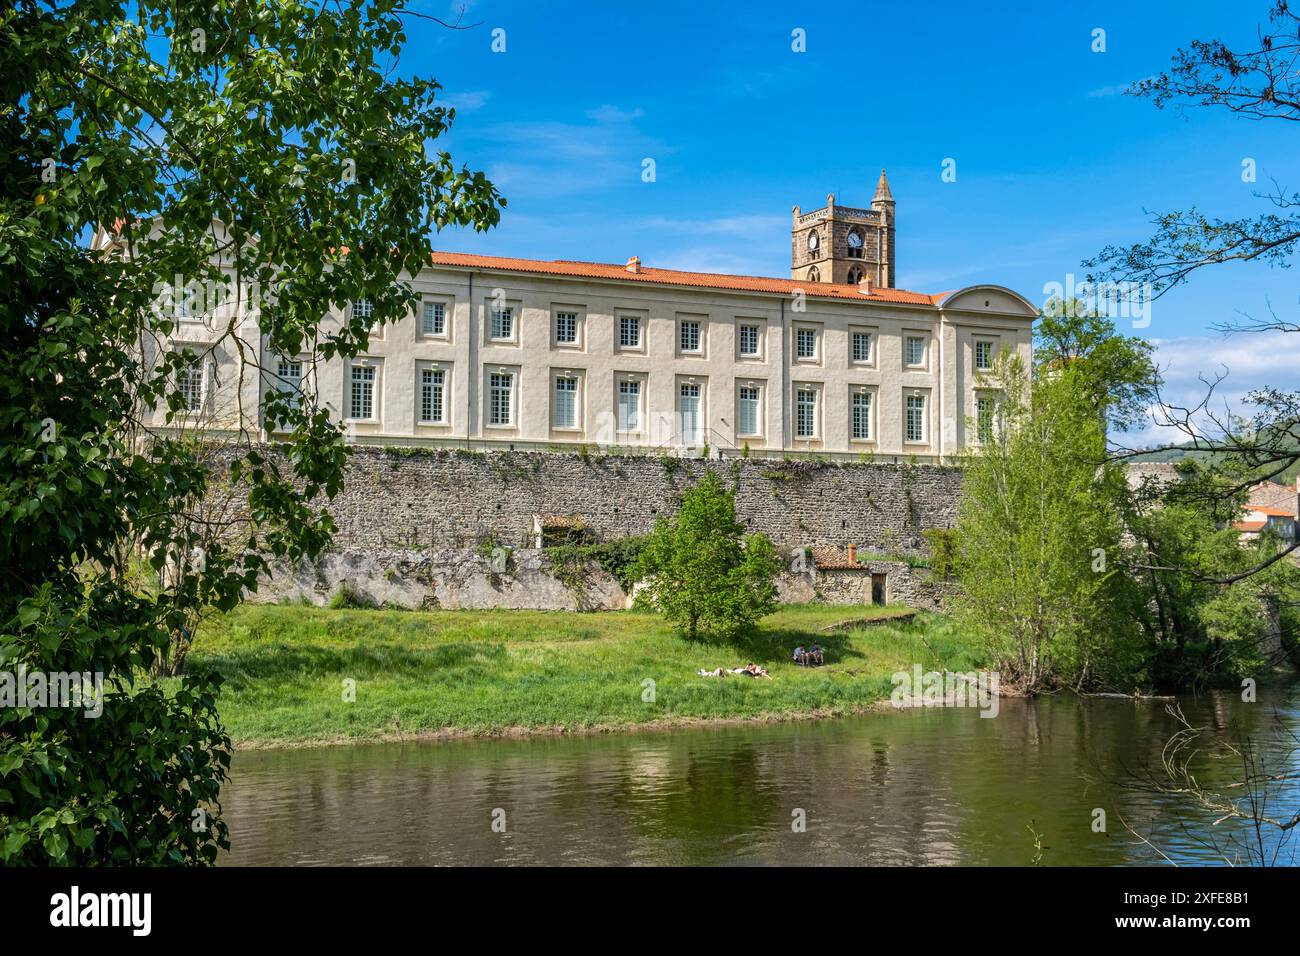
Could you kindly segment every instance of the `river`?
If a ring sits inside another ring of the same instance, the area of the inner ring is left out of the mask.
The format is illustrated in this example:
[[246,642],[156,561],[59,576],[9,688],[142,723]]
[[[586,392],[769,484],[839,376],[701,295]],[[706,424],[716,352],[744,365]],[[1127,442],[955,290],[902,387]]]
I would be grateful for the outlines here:
[[[967,709],[921,709],[831,720],[600,736],[400,743],[238,752],[221,800],[233,843],[222,865],[570,865],[840,864],[845,865],[1031,865],[1114,865],[1162,863],[1161,857],[1124,827],[1121,818],[1174,862],[1224,864],[1230,835],[1249,836],[1230,822],[1214,827],[1184,799],[1132,789],[1134,776],[1159,771],[1160,749],[1177,728],[1162,702],[1065,697],[1004,701],[993,719]],[[1237,693],[1221,692],[1179,699],[1187,718],[1224,740],[1269,739],[1272,720],[1300,731],[1300,684],[1261,692],[1258,702],[1244,704]],[[1229,760],[1200,760],[1197,772],[1206,780],[1225,779],[1237,771]],[[1300,810],[1300,787],[1293,784],[1269,806],[1279,814]],[[1281,748],[1274,755],[1296,771],[1300,756]],[[1285,845],[1278,863],[1297,863],[1294,847]]]

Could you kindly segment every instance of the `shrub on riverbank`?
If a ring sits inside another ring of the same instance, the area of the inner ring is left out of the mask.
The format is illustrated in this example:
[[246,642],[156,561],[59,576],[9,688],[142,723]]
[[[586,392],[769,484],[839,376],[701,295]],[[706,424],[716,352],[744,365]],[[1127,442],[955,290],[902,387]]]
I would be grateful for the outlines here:
[[[802,606],[781,608],[753,632],[728,640],[685,642],[655,613],[603,612],[581,615],[528,611],[460,611],[412,612],[323,609],[284,605],[243,606],[208,623],[196,638],[192,659],[215,666],[226,678],[219,706],[226,728],[237,743],[290,744],[416,734],[568,730],[681,720],[738,719],[845,713],[866,708],[889,695],[892,674],[920,663],[928,669],[972,670],[979,664],[968,641],[945,618],[923,614],[914,622],[884,623],[838,632],[822,632],[824,626],[846,620],[897,616],[904,608]],[[738,666],[753,661],[768,669],[774,680],[735,676],[704,678],[696,670]],[[794,646],[816,642],[825,648],[827,664],[821,668],[799,668],[789,659]],[[344,700],[348,680],[355,682],[355,701]]]

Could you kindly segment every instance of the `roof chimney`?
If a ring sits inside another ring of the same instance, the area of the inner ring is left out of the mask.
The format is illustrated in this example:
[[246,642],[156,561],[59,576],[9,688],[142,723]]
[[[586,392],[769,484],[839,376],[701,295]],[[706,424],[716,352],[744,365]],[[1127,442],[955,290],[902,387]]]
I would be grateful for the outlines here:
[[858,282],[859,291],[865,295],[872,295],[874,291],[874,286],[873,281],[869,276],[865,276]]
[[626,268],[629,273],[639,274],[641,271],[641,261],[639,256],[632,256],[627,261]]
[[857,564],[857,545],[852,543],[847,546],[847,560],[849,564]]

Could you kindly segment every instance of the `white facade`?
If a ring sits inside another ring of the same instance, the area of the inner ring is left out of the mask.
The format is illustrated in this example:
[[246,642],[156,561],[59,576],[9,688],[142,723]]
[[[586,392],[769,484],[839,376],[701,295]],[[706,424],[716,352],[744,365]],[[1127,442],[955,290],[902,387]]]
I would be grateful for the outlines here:
[[[817,453],[840,457],[875,455],[936,460],[978,441],[981,406],[997,393],[981,372],[1005,350],[1029,359],[1036,308],[1013,291],[982,284],[938,297],[877,286],[680,272],[642,267],[635,257],[625,265],[512,259],[437,252],[428,267],[407,281],[420,298],[414,312],[374,330],[365,355],[329,361],[271,354],[252,314],[235,304],[180,317],[172,336],[158,348],[191,349],[201,360],[186,390],[194,410],[180,420],[218,432],[243,431],[273,439],[278,432],[263,412],[260,398],[268,389],[291,388],[344,424],[350,441],[372,444],[541,449],[592,445],[629,452],[779,455]],[[322,318],[322,335],[337,327],[353,302]],[[162,409],[153,412],[152,425],[167,427]]]

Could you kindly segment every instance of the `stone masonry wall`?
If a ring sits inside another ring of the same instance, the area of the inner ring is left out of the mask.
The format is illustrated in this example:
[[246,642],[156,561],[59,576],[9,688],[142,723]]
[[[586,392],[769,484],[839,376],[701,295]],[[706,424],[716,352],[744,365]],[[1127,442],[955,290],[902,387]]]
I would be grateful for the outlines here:
[[[557,610],[626,607],[627,598],[610,575],[593,566],[590,592],[577,596],[550,572],[549,560],[533,547],[534,515],[579,516],[596,541],[648,533],[658,517],[674,514],[679,494],[712,470],[736,493],[738,517],[751,532],[763,532],[789,555],[808,547],[842,547],[851,543],[875,552],[921,555],[928,549],[921,530],[955,524],[961,477],[957,469],[924,465],[757,460],[707,461],[669,457],[357,448],[348,463],[344,491],[327,506],[338,528],[332,551],[313,564],[279,568],[255,599],[303,598],[322,604],[345,582],[377,603],[414,607],[532,607]],[[779,585],[783,600],[862,604],[860,572],[783,574]],[[902,562],[886,562],[892,602],[938,607],[943,597],[927,577]],[[492,574],[487,556],[494,545],[514,548],[511,575]]]
[[704,461],[652,456],[587,456],[541,453],[429,451],[357,448],[351,456],[343,493],[328,505],[338,527],[336,548],[420,548],[475,547],[487,540],[516,547],[529,547],[533,515],[580,515],[598,541],[649,532],[657,517],[673,514],[680,493],[712,469],[736,492],[738,517],[752,531],[766,533],[779,547],[856,545],[873,550],[925,554],[922,529],[955,524],[961,477],[955,468],[921,465],[755,460]]

